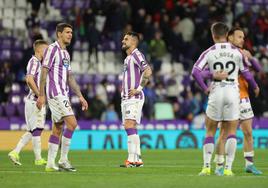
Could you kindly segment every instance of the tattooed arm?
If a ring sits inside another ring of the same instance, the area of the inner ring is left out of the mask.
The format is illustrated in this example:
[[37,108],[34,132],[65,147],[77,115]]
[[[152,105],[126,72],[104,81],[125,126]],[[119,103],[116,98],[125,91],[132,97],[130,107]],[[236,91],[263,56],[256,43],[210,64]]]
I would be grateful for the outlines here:
[[130,96],[133,96],[141,92],[143,88],[144,87],[145,87],[147,83],[148,83],[150,78],[152,74],[152,70],[151,70],[150,66],[147,66],[145,70],[143,72],[141,79],[140,86],[139,84],[138,88],[134,89],[131,89],[129,93]]
[[41,73],[40,84],[40,88],[39,95],[37,100],[37,104],[36,104],[38,108],[39,109],[43,108],[42,107],[45,103],[45,91],[46,81],[49,69],[45,67],[42,67]]
[[68,75],[68,83],[71,88],[75,94],[79,97],[80,102],[82,106],[82,110],[87,110],[88,108],[88,104],[86,100],[84,98],[81,92],[80,88],[71,72],[69,72]]
[[82,95],[81,90],[80,92],[80,88],[71,72],[69,72],[68,75],[68,83],[74,93],[79,97],[83,96]]
[[142,88],[146,86],[146,85],[149,81],[150,78],[152,74],[152,71],[150,67],[148,66],[144,71],[142,75],[142,76],[141,80],[140,85]]

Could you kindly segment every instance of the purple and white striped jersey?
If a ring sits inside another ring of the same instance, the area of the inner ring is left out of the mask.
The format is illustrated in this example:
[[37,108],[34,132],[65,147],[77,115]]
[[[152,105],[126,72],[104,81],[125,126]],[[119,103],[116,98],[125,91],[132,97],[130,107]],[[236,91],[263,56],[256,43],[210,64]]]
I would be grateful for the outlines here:
[[[32,57],[28,62],[26,71],[26,75],[32,75],[34,77],[34,81],[38,88],[39,88],[40,77],[41,73],[41,62],[36,58],[38,57],[33,56]],[[30,90],[28,95],[27,98],[32,100],[36,100],[37,98],[37,97],[31,88],[29,87]]]
[[48,98],[52,98],[57,96],[60,95],[64,96],[68,96],[69,92],[68,80],[68,72],[71,71],[70,62],[70,58],[69,54],[66,49],[61,49],[61,48],[58,42],[57,41],[49,45],[49,46],[45,52],[42,66],[47,68],[49,69],[47,81],[46,86],[46,93]]
[[136,48],[132,53],[125,58],[124,63],[123,77],[122,84],[122,90],[121,94],[122,100],[133,99],[138,99],[143,100],[144,98],[144,94],[142,90],[138,95],[130,97],[129,95],[130,89],[137,89],[140,84],[141,79],[143,71],[145,70],[148,65],[147,61],[145,59],[144,55]]

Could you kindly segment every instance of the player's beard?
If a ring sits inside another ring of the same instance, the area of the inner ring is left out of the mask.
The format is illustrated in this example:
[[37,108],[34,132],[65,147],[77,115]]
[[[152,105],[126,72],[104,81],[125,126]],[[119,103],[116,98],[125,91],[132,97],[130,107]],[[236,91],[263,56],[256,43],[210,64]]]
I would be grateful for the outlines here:
[[124,45],[122,45],[122,50],[125,51],[129,49],[131,47]]

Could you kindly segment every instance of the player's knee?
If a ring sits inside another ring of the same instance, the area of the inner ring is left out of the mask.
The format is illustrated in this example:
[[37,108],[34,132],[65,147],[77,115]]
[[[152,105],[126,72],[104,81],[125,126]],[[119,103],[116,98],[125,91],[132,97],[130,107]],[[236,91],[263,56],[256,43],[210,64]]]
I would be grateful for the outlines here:
[[59,123],[54,123],[53,130],[52,128],[53,135],[55,135],[59,137],[61,135],[63,127],[63,122]]

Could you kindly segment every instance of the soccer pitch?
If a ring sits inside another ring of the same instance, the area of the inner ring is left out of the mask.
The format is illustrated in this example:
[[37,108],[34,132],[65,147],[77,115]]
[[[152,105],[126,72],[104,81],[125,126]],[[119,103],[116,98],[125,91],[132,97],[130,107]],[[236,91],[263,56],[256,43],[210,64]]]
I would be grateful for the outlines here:
[[[157,188],[180,187],[207,188],[211,187],[220,188],[226,188],[231,187],[240,188],[263,188],[268,186],[268,150],[255,150],[255,162],[257,167],[265,174],[261,176],[255,176],[244,172],[244,161],[242,151],[237,151],[233,170],[235,177],[218,177],[214,175],[203,177],[197,175],[201,169],[202,165],[202,150],[182,149],[179,150],[149,150],[143,151],[143,159],[146,165],[142,168],[119,168],[119,166],[126,159],[127,151],[70,151],[71,163],[77,168],[78,172],[57,172],[48,173],[44,171],[44,167],[33,166],[33,152],[29,151],[21,151],[21,158],[22,166],[14,166],[9,160],[7,156],[7,152],[0,152],[0,187],[3,188],[23,187],[32,188],[44,187],[48,188],[53,187],[75,188],[82,187],[105,187],[114,188],[149,187]],[[46,152],[43,152],[43,156],[46,156]]]

